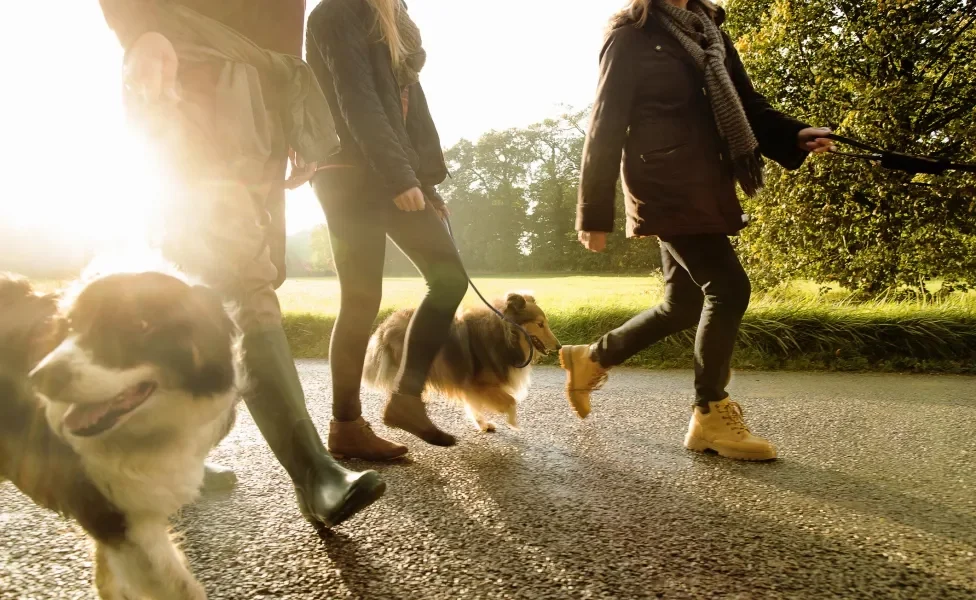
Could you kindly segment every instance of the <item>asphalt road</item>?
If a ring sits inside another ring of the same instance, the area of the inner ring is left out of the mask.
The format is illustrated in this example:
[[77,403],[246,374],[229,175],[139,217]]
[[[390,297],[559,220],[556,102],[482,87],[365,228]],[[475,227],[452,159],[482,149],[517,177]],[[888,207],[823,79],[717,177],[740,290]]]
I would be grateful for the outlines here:
[[[689,373],[619,371],[594,403],[594,413],[585,423],[575,419],[563,398],[561,372],[539,368],[533,390],[522,411],[522,430],[483,434],[468,428],[458,407],[439,404],[433,410],[436,420],[462,436],[454,449],[434,449],[392,432],[389,436],[412,443],[412,463],[379,467],[390,485],[387,497],[333,533],[321,538],[298,515],[286,480],[245,411],[234,433],[216,452],[215,458],[236,468],[241,480],[236,492],[206,498],[186,509],[177,522],[191,566],[213,598],[337,598],[390,599],[520,598],[547,599],[604,598],[885,598],[942,599],[976,598],[976,379],[948,377],[741,373],[730,388],[756,431],[768,435],[780,448],[780,460],[765,464],[746,464],[685,452],[680,443],[689,416]],[[77,526],[31,506],[8,484],[0,484],[0,598],[91,598],[89,546]],[[326,432],[330,400],[327,363],[303,362],[300,366],[315,417]],[[378,421],[380,397],[366,396],[366,416]]]

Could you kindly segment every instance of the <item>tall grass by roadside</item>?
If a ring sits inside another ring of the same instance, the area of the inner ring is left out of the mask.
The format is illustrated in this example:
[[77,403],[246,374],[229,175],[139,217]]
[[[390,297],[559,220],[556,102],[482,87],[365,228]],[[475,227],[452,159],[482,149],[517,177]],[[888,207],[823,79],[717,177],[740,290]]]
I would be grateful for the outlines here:
[[[765,294],[756,295],[742,325],[733,367],[741,369],[838,370],[904,371],[976,374],[976,294],[956,294],[937,300],[856,302],[841,289],[820,290],[817,286],[800,282]],[[562,343],[588,343],[661,299],[663,283],[654,277],[495,277],[475,278],[479,286],[488,297],[499,296],[510,290],[531,290],[548,315],[554,331]],[[338,288],[334,279],[289,280],[280,292],[286,313],[286,328],[297,357],[327,358],[331,331],[338,305]],[[681,368],[693,365],[694,330],[670,337],[633,358],[629,365],[654,368]],[[423,282],[416,278],[389,279],[384,283],[385,303],[378,322],[396,308],[415,305],[423,295]],[[470,294],[464,304],[473,306],[478,300]]]

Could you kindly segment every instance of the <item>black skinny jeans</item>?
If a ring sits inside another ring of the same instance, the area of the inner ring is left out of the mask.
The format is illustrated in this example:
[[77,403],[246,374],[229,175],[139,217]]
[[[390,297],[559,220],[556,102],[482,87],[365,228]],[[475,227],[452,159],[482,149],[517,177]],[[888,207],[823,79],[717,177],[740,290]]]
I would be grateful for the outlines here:
[[681,235],[661,242],[662,266],[665,282],[665,297],[661,304],[636,316],[617,329],[605,335],[594,346],[596,359],[605,367],[616,366],[656,342],[698,324],[695,346],[695,375],[696,405],[706,409],[709,402],[721,400],[727,396],[725,389],[729,379],[731,359],[740,324],[750,300],[751,284],[727,235]]
[[367,197],[367,189],[358,176],[359,169],[340,169],[321,171],[313,181],[313,187],[326,215],[341,296],[339,313],[335,323],[330,344],[330,363],[333,391],[333,418],[339,421],[351,421],[361,416],[360,389],[365,357],[372,326],[380,307],[387,235],[403,252],[424,276],[428,290],[408,326],[403,356],[395,386],[396,393],[418,396],[422,393],[432,363],[447,338],[457,309],[467,290],[468,282],[456,249],[444,225],[429,203],[424,211],[406,212],[398,210],[392,200],[379,202]]

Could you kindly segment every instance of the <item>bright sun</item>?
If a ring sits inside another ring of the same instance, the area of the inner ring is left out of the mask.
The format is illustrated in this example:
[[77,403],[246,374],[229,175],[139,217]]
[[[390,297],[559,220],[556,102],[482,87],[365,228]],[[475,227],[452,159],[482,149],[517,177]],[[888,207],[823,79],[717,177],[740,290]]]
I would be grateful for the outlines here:
[[[121,48],[104,22],[97,2],[40,2],[14,3],[5,21],[13,26],[2,36],[5,78],[18,93],[5,95],[3,102],[7,194],[0,206],[0,217],[5,227],[13,227],[69,243],[104,249],[124,247],[143,241],[155,205],[161,200],[165,186],[142,138],[126,126],[121,105]],[[322,219],[308,188],[289,198],[290,230],[304,229]]]

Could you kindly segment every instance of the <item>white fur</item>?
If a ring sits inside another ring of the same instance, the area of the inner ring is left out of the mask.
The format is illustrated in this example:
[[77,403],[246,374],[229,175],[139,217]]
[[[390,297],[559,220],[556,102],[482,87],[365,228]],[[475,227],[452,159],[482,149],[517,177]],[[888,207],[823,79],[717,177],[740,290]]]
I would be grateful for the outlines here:
[[[91,353],[78,345],[78,337],[72,334],[60,344],[37,365],[34,372],[55,364],[62,364],[68,367],[72,373],[71,394],[71,402],[82,404],[94,404],[109,401],[129,388],[147,380],[155,380],[156,369],[150,365],[141,365],[135,368],[122,370],[104,367],[96,363]],[[68,406],[62,406],[65,411]]]
[[[226,430],[237,395],[237,390],[209,400],[193,398],[186,394],[161,390],[127,422],[97,437],[79,438],[67,434],[65,438],[81,457],[85,470],[96,486],[126,517],[128,526],[124,543],[116,547],[100,546],[97,551],[104,554],[99,589],[104,598],[142,597],[164,600],[199,600],[207,596],[188,568],[184,557],[169,536],[169,518],[181,508],[195,500],[203,483],[205,458]],[[132,440],[151,439],[150,434],[158,435],[159,444],[145,447],[131,444]]]
[[[164,600],[203,600],[207,595],[187,567],[185,559],[169,535],[169,518],[181,508],[195,500],[203,483],[205,458],[228,429],[239,394],[238,387],[211,399],[196,398],[180,390],[167,388],[151,364],[125,370],[108,369],[95,363],[90,355],[69,338],[47,360],[66,360],[73,370],[72,382],[64,395],[83,402],[105,402],[130,387],[148,379],[158,382],[160,386],[150,398],[110,430],[93,437],[76,437],[65,431],[62,421],[69,405],[49,401],[46,410],[49,423],[81,457],[85,471],[102,494],[127,516],[126,540],[117,547],[98,545],[96,583],[102,598],[150,598]],[[238,382],[243,379],[238,361]]]

